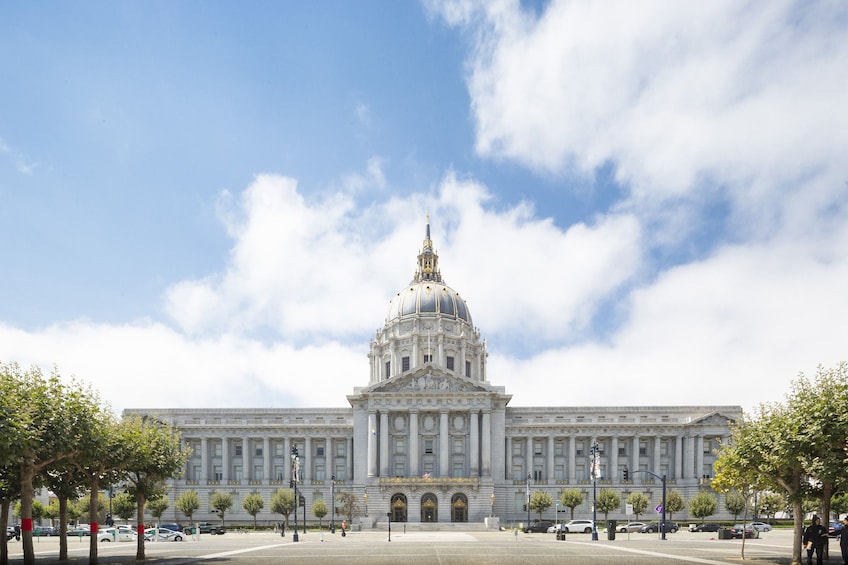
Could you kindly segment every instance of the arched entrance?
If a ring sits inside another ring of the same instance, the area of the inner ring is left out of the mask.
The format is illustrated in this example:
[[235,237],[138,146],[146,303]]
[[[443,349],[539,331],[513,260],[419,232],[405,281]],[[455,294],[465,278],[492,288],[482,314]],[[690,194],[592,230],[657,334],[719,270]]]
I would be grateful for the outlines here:
[[431,493],[425,493],[421,499],[421,523],[433,523],[438,521],[438,501],[435,495]]
[[392,522],[407,522],[407,509],[408,505],[406,496],[400,493],[395,493],[391,499]]
[[467,498],[463,493],[458,493],[453,495],[451,502],[451,522],[468,522],[468,503]]

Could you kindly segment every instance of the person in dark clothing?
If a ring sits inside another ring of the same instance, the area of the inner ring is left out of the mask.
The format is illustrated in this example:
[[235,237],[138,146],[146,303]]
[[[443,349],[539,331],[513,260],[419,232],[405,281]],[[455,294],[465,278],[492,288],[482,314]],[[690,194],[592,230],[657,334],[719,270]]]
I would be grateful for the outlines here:
[[843,527],[842,532],[840,535],[840,545],[843,561],[843,565],[848,565],[848,516],[842,519]]
[[828,537],[828,531],[821,523],[819,516],[813,516],[811,525],[806,528],[804,532],[803,541],[804,545],[807,550],[808,561],[808,565],[812,565],[812,555],[815,550],[817,557],[816,565],[822,565],[823,559],[823,549]]

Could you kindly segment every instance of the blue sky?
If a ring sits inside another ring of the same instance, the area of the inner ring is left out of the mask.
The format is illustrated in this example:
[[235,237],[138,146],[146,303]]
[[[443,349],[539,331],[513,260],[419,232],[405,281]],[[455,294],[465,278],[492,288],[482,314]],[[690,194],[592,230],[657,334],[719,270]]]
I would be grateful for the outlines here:
[[843,288],[848,272],[848,110],[848,8],[837,2],[708,3],[471,2],[153,2],[3,3],[0,10],[0,214],[0,360],[52,367],[90,382],[113,407],[226,406],[340,406],[352,388],[367,383],[367,342],[382,323],[389,298],[411,279],[428,212],[444,278],[468,300],[474,322],[489,341],[491,382],[508,387],[515,405],[742,404],[780,399],[797,373],[846,359],[848,299]]

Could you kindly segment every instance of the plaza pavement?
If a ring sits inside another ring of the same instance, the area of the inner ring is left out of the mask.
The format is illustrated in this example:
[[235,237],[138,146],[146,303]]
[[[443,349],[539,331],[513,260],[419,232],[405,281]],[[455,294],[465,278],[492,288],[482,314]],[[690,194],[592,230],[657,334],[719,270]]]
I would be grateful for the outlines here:
[[[385,529],[350,533],[346,536],[311,530],[306,534],[299,534],[299,543],[293,543],[290,530],[285,537],[268,532],[252,533],[228,533],[223,536],[202,535],[198,541],[146,543],[146,562],[161,565],[179,565],[192,563],[258,565],[283,563],[365,565],[517,565],[540,564],[655,565],[689,564],[720,565],[748,563],[758,565],[789,565],[791,561],[792,531],[780,530],[764,533],[760,539],[745,540],[745,561],[741,559],[741,540],[718,540],[716,534],[681,532],[668,535],[664,542],[655,534],[616,534],[616,541],[607,540],[604,533],[597,542],[585,534],[568,534],[566,541],[557,541],[553,534],[525,534],[512,531],[410,531],[405,533],[399,528],[392,528],[391,542]],[[135,562],[135,543],[113,543],[99,544],[99,564]],[[38,564],[45,565],[58,562],[58,538],[41,538],[34,543]],[[69,539],[70,560],[63,563],[88,563],[88,538],[80,539]],[[10,541],[10,564],[22,563],[21,543]],[[835,552],[829,563],[841,563],[838,544],[830,541]]]

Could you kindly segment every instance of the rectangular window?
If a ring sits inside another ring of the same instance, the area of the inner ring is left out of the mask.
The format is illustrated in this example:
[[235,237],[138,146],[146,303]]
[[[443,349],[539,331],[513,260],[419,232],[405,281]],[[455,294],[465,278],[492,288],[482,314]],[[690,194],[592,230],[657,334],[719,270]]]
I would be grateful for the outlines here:
[[555,465],[554,471],[555,475],[555,480],[560,481],[565,480],[564,467],[563,465]]
[[337,463],[335,467],[335,475],[337,481],[346,481],[346,467],[344,463]]
[[255,449],[254,452],[256,457],[262,457],[264,452],[264,450],[263,445],[261,441],[257,441],[255,445]]
[[540,441],[534,441],[534,455],[539,456],[543,455],[542,454],[542,442]]
[[541,466],[539,465],[538,465],[534,467],[533,476],[534,481],[542,481],[543,479],[543,471]]
[[395,454],[401,455],[405,454],[405,438],[395,438]]
[[241,443],[234,445],[234,456],[242,456],[242,445]]
[[642,456],[646,456],[647,454],[647,442],[645,441],[640,441],[639,444],[639,455]]
[[664,457],[668,456],[668,454],[669,442],[665,440],[662,440],[660,444],[660,448],[661,456]]
[[428,455],[432,455],[433,453],[433,440],[431,439],[425,439],[424,444],[424,453]]
[[192,479],[195,480],[199,480],[203,478],[201,475],[201,469],[202,469],[200,465],[196,465],[194,466],[193,467],[193,474]]
[[703,442],[703,453],[706,454],[710,454],[712,450],[712,442],[711,438],[705,438]]
[[429,475],[427,476],[432,476],[434,467],[434,463],[431,461],[425,461],[423,464],[423,468],[424,474]]
[[464,464],[461,462],[453,462],[453,478],[462,478],[464,475]]
[[285,465],[275,465],[274,470],[274,476],[277,481],[283,481],[284,479]]
[[325,453],[325,446],[323,442],[316,444],[316,457],[324,457]]
[[578,479],[590,479],[589,472],[585,465],[580,464],[575,467],[576,471],[576,475]]
[[284,442],[282,441],[277,441],[275,442],[274,443],[274,453],[275,457],[281,457],[285,456],[284,449]]
[[464,443],[463,438],[454,438],[453,446],[454,446],[453,452],[457,454],[460,454],[464,452]]
[[512,475],[513,481],[520,481],[524,480],[523,465],[513,465]]
[[564,442],[560,440],[556,440],[554,444],[555,456],[559,457],[564,456]]
[[602,455],[605,453],[605,442],[603,441],[599,441],[597,442],[598,448],[598,453]]
[[346,442],[342,441],[340,441],[335,443],[335,452],[337,457],[344,457],[346,454]]
[[620,445],[618,448],[618,455],[624,457],[622,456],[626,456],[627,453],[626,446]]
[[213,445],[213,453],[215,457],[221,457],[222,455],[222,441],[215,441]]
[[513,456],[517,456],[519,457],[523,454],[522,447],[522,442],[517,440],[513,440],[512,444],[513,448]]
[[388,378],[391,376],[391,362],[386,360],[385,365],[385,377]]
[[455,370],[454,369],[454,357],[452,356],[447,356],[446,359],[447,369],[451,371]]
[[234,471],[234,479],[240,482],[243,478],[243,470],[241,465],[234,465],[233,469]]
[[402,371],[404,372],[409,371],[410,367],[410,359],[408,356],[404,356],[403,358],[402,356]]
[[396,462],[394,466],[394,471],[395,477],[405,477],[405,466],[403,462]]
[[223,479],[222,468],[223,467],[219,465],[215,465],[213,468],[213,480],[218,481],[224,480]]
[[576,456],[583,456],[584,454],[584,442],[581,440],[575,442],[575,452]]
[[317,463],[314,465],[315,477],[314,475],[315,480],[321,481],[325,480],[325,465],[322,463]]
[[431,354],[424,354],[424,363],[429,363],[433,362],[433,355]]
[[465,376],[469,378],[471,377],[471,362],[466,360],[465,365]]
[[259,481],[260,481],[264,479],[264,469],[262,465],[255,465],[253,469],[253,479]]

